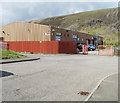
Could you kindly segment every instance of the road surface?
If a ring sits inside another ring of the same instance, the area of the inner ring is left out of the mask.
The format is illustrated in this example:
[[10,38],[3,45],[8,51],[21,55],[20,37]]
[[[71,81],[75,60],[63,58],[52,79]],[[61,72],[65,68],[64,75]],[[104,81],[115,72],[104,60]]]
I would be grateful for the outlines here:
[[[31,57],[40,57],[41,59],[36,61],[32,61],[16,63],[6,64],[2,65],[2,70],[15,74],[10,76],[1,77],[2,81],[2,88],[3,92],[2,93],[2,97],[3,101],[84,101],[87,97],[88,96],[84,95],[77,94],[82,91],[91,93],[92,91],[100,81],[103,78],[108,75],[119,72],[118,71],[118,58],[115,56],[98,56],[86,55],[72,54],[74,55],[66,54],[59,54],[50,55],[32,54]],[[112,99],[117,100],[117,97]]]

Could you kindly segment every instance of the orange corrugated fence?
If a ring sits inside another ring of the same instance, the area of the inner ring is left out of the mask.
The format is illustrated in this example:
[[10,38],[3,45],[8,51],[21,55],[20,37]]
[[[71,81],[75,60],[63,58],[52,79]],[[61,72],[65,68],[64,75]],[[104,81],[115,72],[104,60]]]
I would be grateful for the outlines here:
[[59,53],[76,53],[76,50],[77,46],[75,42],[61,41],[63,42],[58,42],[59,44],[59,51],[58,49]]
[[26,52],[41,53],[48,53],[52,54],[61,53],[76,53],[76,43],[72,41],[41,41],[43,42],[37,41],[6,41],[8,44],[8,49],[11,50],[19,52]]

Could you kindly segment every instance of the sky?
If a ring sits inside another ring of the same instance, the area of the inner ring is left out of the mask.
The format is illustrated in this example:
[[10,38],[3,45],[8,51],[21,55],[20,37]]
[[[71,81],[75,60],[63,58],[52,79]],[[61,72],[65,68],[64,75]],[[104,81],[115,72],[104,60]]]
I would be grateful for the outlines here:
[[37,19],[41,19],[49,17],[65,15],[70,14],[82,12],[87,11],[102,9],[110,8],[114,8],[118,7],[118,2],[4,2],[0,3],[0,26],[5,25],[9,23],[19,21],[24,22],[33,20]]

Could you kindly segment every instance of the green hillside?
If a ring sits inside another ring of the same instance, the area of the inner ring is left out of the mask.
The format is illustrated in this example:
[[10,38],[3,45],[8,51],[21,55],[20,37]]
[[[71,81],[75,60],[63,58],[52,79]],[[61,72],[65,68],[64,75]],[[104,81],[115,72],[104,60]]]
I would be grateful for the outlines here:
[[105,44],[106,44],[118,45],[118,27],[119,29],[118,20],[118,8],[109,8],[111,9],[106,9],[91,11],[83,12],[69,15],[59,16],[43,19],[35,20],[29,22],[29,23],[46,24],[44,25],[59,26],[61,28],[62,28],[78,31],[90,34],[99,35],[103,36],[104,38]]

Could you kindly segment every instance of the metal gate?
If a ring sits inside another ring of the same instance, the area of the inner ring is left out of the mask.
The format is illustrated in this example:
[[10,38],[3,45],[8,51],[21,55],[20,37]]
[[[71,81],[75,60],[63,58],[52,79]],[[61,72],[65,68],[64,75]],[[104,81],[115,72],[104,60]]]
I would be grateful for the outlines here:
[[86,45],[82,45],[82,54],[87,55],[88,53],[88,46]]

